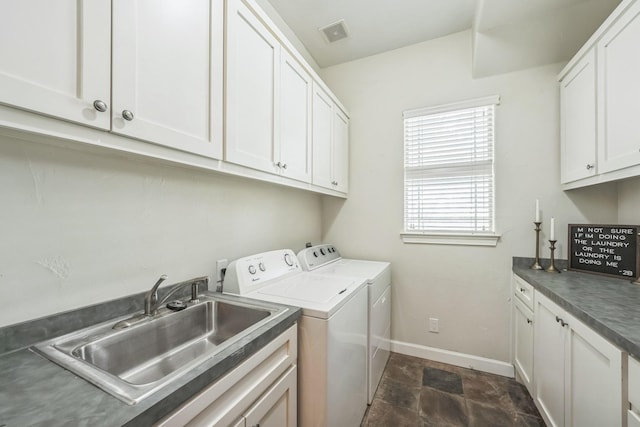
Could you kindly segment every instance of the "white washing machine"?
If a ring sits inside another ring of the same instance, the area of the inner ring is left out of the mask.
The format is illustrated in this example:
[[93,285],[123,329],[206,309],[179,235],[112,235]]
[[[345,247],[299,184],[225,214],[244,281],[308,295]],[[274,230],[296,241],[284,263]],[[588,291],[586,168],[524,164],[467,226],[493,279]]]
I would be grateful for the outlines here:
[[287,249],[253,255],[236,260],[229,264],[223,286],[223,293],[239,295],[250,298],[301,307],[302,315],[298,324],[299,337],[298,380],[298,425],[302,427],[359,427],[367,406],[366,362],[367,356],[366,340],[367,330],[367,287],[365,278],[344,277],[305,272],[301,268],[295,253]]
[[368,353],[367,362],[367,403],[371,404],[390,354],[391,302],[391,282],[390,263],[373,261],[346,259],[342,258],[339,252],[333,245],[325,244],[302,249],[297,255],[303,270],[325,275],[363,277],[367,280],[368,296],[368,321],[367,344]]

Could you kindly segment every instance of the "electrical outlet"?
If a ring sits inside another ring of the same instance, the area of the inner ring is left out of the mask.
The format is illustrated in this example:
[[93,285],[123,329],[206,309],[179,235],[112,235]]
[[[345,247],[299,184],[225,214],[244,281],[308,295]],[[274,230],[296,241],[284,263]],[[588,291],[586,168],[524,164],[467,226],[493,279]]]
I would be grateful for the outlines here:
[[438,333],[439,333],[439,319],[435,318],[429,318],[429,332]]
[[222,282],[223,277],[222,274],[222,270],[227,268],[228,263],[227,259],[216,260],[216,282],[218,283]]

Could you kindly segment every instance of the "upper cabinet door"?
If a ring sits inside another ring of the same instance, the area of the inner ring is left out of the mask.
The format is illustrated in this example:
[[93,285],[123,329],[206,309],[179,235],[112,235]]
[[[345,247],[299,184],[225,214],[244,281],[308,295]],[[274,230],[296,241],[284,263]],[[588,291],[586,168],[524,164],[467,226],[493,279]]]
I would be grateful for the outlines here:
[[349,149],[349,120],[345,114],[338,107],[334,105],[333,122],[332,157],[333,169],[333,185],[336,190],[346,193],[348,192]]
[[561,183],[567,183],[596,174],[596,115],[597,111],[596,100],[596,56],[595,49],[592,49],[564,76],[560,84],[561,92]]
[[13,1],[7,0],[2,2],[2,12],[0,16],[0,103],[104,129],[109,129],[110,79],[111,8],[110,0],[25,0]]
[[276,147],[276,158],[280,162],[282,174],[287,177],[307,182],[311,182],[311,122],[312,92],[312,80],[310,76],[302,67],[286,50],[281,49],[281,77],[280,100],[281,113],[279,118],[280,132],[280,140]]
[[229,0],[227,4],[226,65],[226,143],[225,160],[253,168],[279,174],[279,168],[276,164],[274,149],[278,139],[276,121],[278,106],[280,55],[280,43],[259,19],[239,0]]
[[221,0],[113,0],[113,87],[112,132],[219,159],[222,153],[221,129],[222,87],[222,67],[221,38],[223,21]]
[[313,184],[328,188],[332,188],[332,140],[333,103],[329,96],[317,85],[314,85],[313,96]]
[[599,136],[598,165],[600,173],[612,171],[635,165],[640,164],[640,121],[637,116],[640,109],[640,55],[637,54],[640,43],[640,2],[635,2],[606,33],[598,44],[599,82]]

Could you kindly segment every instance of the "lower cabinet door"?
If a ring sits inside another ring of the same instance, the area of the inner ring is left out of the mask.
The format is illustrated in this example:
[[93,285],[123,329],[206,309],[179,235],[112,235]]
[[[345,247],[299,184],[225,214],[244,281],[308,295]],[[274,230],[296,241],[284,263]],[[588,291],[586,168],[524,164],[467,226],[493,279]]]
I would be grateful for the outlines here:
[[533,371],[534,365],[533,361],[534,327],[534,316],[532,311],[521,302],[518,298],[514,298],[513,310],[514,316],[513,322],[514,355],[514,364],[517,372],[530,393],[533,393],[532,384],[533,386]]
[[535,309],[534,352],[535,379],[534,384],[534,400],[545,422],[548,427],[557,427],[564,426],[565,412],[565,391],[564,387],[565,381],[565,355],[566,329],[558,322],[564,315],[564,311],[538,292],[536,291],[534,305]]
[[622,351],[613,345],[579,321],[568,314],[566,320],[570,327],[566,353],[567,357],[566,363],[569,368],[565,370],[566,386],[565,409],[567,426],[621,426],[623,418],[622,399]]
[[245,425],[249,427],[297,427],[297,366],[292,366],[245,414]]

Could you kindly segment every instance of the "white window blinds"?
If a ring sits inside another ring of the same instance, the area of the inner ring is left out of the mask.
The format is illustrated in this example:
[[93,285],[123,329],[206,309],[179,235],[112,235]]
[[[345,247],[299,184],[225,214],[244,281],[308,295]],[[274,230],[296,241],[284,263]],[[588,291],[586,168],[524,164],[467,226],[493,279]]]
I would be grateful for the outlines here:
[[405,204],[404,209],[405,231],[411,233],[421,232],[460,233],[494,233],[494,110],[499,101],[498,96],[437,107],[404,112],[405,166]]

